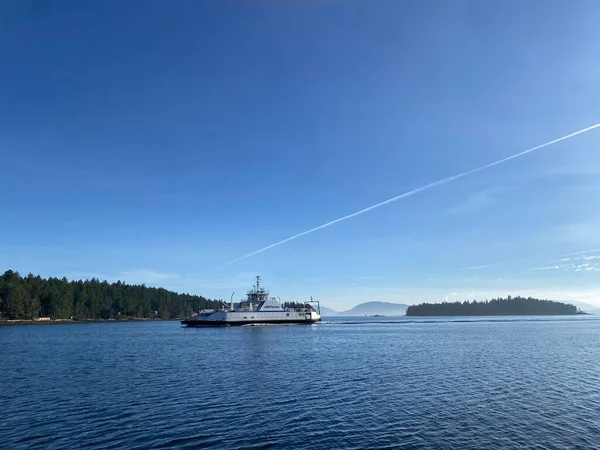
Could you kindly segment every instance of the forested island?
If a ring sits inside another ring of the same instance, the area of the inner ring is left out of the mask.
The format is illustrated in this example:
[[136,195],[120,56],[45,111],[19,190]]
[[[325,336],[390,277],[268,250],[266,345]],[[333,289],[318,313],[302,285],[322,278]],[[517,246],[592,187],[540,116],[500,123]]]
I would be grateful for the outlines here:
[[23,277],[17,272],[8,269],[0,278],[0,321],[13,320],[36,320],[40,318],[75,320],[171,319],[183,317],[188,312],[202,308],[218,308],[224,303],[219,300],[212,300],[199,296],[177,293],[161,288],[148,287],[144,285],[130,285],[122,282],[110,283],[93,278],[89,280],[70,281],[65,278],[43,278],[30,274]]
[[524,315],[567,315],[584,314],[575,305],[547,300],[542,300],[534,298],[514,297],[508,296],[508,298],[500,298],[478,302],[474,300],[471,302],[467,301],[461,302],[425,303],[409,306],[406,312],[406,316],[473,316]]

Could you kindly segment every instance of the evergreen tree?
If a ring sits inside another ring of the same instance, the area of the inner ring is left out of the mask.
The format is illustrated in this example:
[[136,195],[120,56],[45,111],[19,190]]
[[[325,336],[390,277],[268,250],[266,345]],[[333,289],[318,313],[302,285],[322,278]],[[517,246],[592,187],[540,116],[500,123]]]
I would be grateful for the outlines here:
[[159,317],[165,319],[182,317],[191,311],[189,305],[202,309],[215,309],[221,307],[222,302],[188,294],[180,294],[163,289],[136,285],[129,285],[119,281],[115,283],[101,282],[97,279],[72,281],[66,279],[50,278],[46,279],[30,274],[26,277],[21,277],[19,273],[9,270],[0,276],[0,319],[27,320],[34,319],[42,315],[47,315],[57,319],[67,319],[72,317],[77,320],[92,319],[137,318],[150,318]]

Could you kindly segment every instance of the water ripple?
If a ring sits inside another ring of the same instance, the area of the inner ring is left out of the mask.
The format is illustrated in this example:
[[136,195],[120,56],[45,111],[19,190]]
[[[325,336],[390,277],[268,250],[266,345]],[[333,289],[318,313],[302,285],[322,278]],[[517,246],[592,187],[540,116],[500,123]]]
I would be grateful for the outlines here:
[[194,448],[262,449],[279,448],[477,449],[484,448],[600,448],[600,390],[600,320],[558,320],[550,318],[513,320],[495,318],[491,320],[343,320],[306,327],[252,327],[225,329],[180,329],[175,322],[35,327],[0,327],[0,348],[3,352],[0,374],[4,389],[0,393],[0,447],[58,449],[76,447],[94,449],[125,448],[149,449]]

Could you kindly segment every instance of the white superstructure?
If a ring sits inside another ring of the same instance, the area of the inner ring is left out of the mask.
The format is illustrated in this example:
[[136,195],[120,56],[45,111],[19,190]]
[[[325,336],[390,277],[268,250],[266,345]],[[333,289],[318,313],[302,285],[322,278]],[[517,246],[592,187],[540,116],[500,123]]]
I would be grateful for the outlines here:
[[[246,300],[234,306],[232,301],[229,306],[219,310],[199,311],[197,315],[181,321],[181,324],[189,327],[214,325],[219,326],[262,324],[290,324],[295,323],[310,324],[321,320],[319,303],[311,301],[306,303],[303,308],[283,308],[278,298],[269,297],[269,291],[260,286],[261,279],[257,275],[256,284],[252,290],[248,291]],[[317,308],[312,307],[311,303],[317,303]]]

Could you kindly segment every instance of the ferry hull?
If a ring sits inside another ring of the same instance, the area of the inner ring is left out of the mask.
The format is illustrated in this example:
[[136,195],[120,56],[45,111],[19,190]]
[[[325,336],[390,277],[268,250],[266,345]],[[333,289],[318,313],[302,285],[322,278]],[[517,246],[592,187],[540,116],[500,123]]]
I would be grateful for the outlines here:
[[255,325],[274,324],[278,325],[285,324],[313,324],[322,320],[319,318],[317,319],[311,319],[287,320],[283,319],[279,320],[264,320],[260,321],[252,320],[227,321],[201,320],[182,320],[180,325],[184,325],[187,327],[211,327],[218,326],[222,327],[229,326]]

